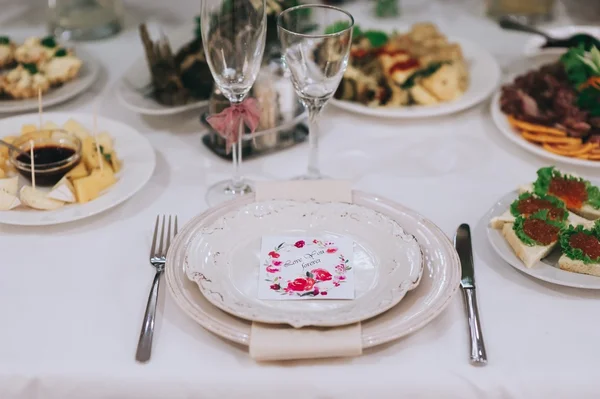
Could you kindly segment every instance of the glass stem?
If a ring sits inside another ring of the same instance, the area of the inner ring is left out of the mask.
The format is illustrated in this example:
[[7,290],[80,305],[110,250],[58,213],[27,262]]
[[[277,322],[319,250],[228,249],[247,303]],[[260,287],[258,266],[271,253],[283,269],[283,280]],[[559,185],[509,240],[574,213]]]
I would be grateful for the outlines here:
[[321,178],[319,163],[318,144],[319,137],[318,118],[320,109],[312,106],[308,108],[309,132],[309,154],[307,174],[307,178],[312,179],[317,179]]
[[239,133],[237,143],[232,145],[233,171],[232,181],[232,185],[234,189],[241,189],[244,185],[244,180],[241,175],[240,170],[242,162],[242,140],[244,132],[244,121],[240,118]]

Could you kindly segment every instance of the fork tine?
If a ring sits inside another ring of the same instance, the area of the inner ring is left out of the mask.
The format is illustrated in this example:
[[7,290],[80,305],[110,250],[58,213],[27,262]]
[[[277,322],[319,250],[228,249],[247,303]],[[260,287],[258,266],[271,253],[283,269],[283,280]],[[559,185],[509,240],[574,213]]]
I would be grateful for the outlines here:
[[151,247],[151,255],[149,256],[154,256],[156,248],[156,241],[159,228],[159,215],[157,215],[154,231],[152,244]]
[[157,254],[156,252],[156,256],[162,256],[163,250],[164,235],[165,229],[165,215],[163,215],[162,222],[161,232],[159,248]]
[[171,241],[171,215],[169,215],[168,223],[167,236],[167,240],[166,244],[165,253],[160,256],[166,256],[166,253],[169,249]]
[[178,221],[177,216],[175,216],[174,225],[174,238],[178,233]]

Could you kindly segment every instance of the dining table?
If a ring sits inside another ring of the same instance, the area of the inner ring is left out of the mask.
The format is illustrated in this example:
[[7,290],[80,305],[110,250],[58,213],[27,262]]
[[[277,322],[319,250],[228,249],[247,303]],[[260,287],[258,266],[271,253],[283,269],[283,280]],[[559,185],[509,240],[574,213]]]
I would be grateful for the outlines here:
[[[166,32],[190,21],[199,13],[200,0],[125,0],[126,17],[123,31],[107,40],[76,43],[100,60],[101,72],[91,89],[76,98],[44,111],[93,112],[129,124],[147,137],[156,152],[156,166],[150,182],[131,199],[103,213],[70,223],[40,227],[0,225],[0,399],[67,399],[134,398],[154,399],[255,398],[348,398],[597,398],[600,394],[597,372],[600,361],[600,320],[594,316],[600,305],[600,292],[546,284],[516,270],[496,255],[487,239],[487,212],[499,198],[534,178],[536,170],[549,162],[511,143],[493,126],[489,100],[456,114],[418,119],[385,119],[351,113],[329,105],[322,115],[320,149],[322,172],[328,176],[351,181],[352,187],[405,205],[437,224],[451,239],[460,223],[471,225],[480,315],[489,360],[486,366],[470,365],[468,324],[462,296],[456,294],[444,312],[421,330],[352,358],[262,362],[251,359],[247,349],[215,336],[191,320],[174,302],[164,284],[160,290],[152,359],[144,365],[135,361],[135,350],[154,270],[148,261],[156,214],[176,214],[181,225],[208,208],[204,195],[211,184],[231,176],[231,163],[214,155],[202,142],[201,110],[193,110],[171,116],[142,116],[127,109],[116,99],[115,86],[126,68],[144,53],[136,27],[147,20],[162,25]],[[341,5],[353,14],[358,25],[392,31],[419,21],[433,21],[444,33],[474,41],[494,55],[504,71],[523,58],[523,47],[529,34],[504,31],[485,15],[484,0],[435,1],[401,0],[399,17],[376,19],[373,2],[348,2]],[[302,143],[286,150],[244,161],[243,174],[251,180],[285,180],[302,173],[306,166],[308,143]],[[45,4],[36,0],[1,2],[0,32],[22,35],[42,35],[45,31]],[[598,176],[597,169],[568,166],[569,170],[592,179]],[[562,10],[551,25],[575,23]]]

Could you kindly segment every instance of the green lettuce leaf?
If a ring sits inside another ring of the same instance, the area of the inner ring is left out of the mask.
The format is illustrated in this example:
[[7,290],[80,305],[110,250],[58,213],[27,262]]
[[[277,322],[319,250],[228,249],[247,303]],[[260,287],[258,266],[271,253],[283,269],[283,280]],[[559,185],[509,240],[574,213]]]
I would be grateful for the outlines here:
[[587,201],[585,203],[596,209],[600,209],[600,189],[587,180],[570,175],[561,173],[560,171],[556,170],[554,166],[542,168],[537,171],[538,178],[533,184],[535,194],[540,196],[548,194],[550,183],[553,177],[562,178],[568,180],[581,182],[585,184],[588,197]]
[[567,257],[573,260],[578,260],[583,262],[586,264],[600,263],[600,257],[593,259],[584,253],[581,249],[573,248],[570,244],[570,240],[573,235],[577,233],[582,233],[596,238],[600,240],[600,223],[596,222],[593,229],[589,230],[580,225],[575,227],[569,226],[560,232],[559,240],[562,251]]
[[522,216],[518,216],[515,221],[513,225],[513,229],[518,238],[527,246],[543,246],[543,245],[527,235],[524,231],[524,222],[529,219],[537,219],[541,220],[550,225],[558,228],[562,230],[565,226],[565,222],[553,220],[548,217],[548,210],[541,210],[531,215],[528,219]]
[[10,43],[10,38],[7,36],[0,36],[0,44],[5,45],[9,45]]
[[568,217],[568,212],[565,203],[561,200],[553,196],[549,195],[536,195],[532,193],[527,192],[521,194],[510,206],[510,212],[513,216],[518,217],[522,215],[517,208],[520,202],[520,201],[528,199],[532,197],[536,197],[540,199],[545,200],[551,203],[555,207],[564,210],[562,221],[565,221]]

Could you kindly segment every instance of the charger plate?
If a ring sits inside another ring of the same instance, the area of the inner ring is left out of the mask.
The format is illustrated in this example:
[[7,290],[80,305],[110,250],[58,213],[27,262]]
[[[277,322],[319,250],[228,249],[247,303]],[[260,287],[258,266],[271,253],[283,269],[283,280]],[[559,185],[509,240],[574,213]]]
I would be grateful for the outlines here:
[[[248,202],[232,210],[219,212],[220,217],[214,222],[199,221],[191,228],[189,238],[183,248],[184,267],[188,278],[196,283],[203,294],[212,304],[231,314],[248,320],[274,324],[289,324],[294,327],[315,326],[329,327],[350,324],[371,318],[396,305],[408,291],[417,287],[423,270],[421,251],[414,237],[408,234],[392,219],[361,204],[306,202],[275,200],[255,202]],[[260,300],[258,296],[261,239],[265,236],[284,236],[317,237],[331,242],[342,236],[351,239],[353,244],[354,300],[313,299],[296,301],[284,300]]]
[[[362,334],[363,348],[373,347],[399,338],[418,330],[426,325],[444,310],[457,290],[460,277],[460,265],[458,257],[451,243],[443,232],[431,222],[413,211],[393,202],[358,191],[353,191],[353,203],[376,211],[395,221],[409,234],[415,237],[422,251],[424,270],[418,287],[408,293],[399,304],[378,316],[362,322]],[[168,288],[174,300],[189,317],[206,329],[226,339],[242,345],[249,345],[251,322],[231,315],[212,305],[199,290],[195,282],[190,281],[186,274],[184,249],[198,223],[209,225],[220,218],[223,214],[254,202],[254,195],[249,195],[213,208],[191,220],[182,230],[171,246],[168,254],[165,275]]]

